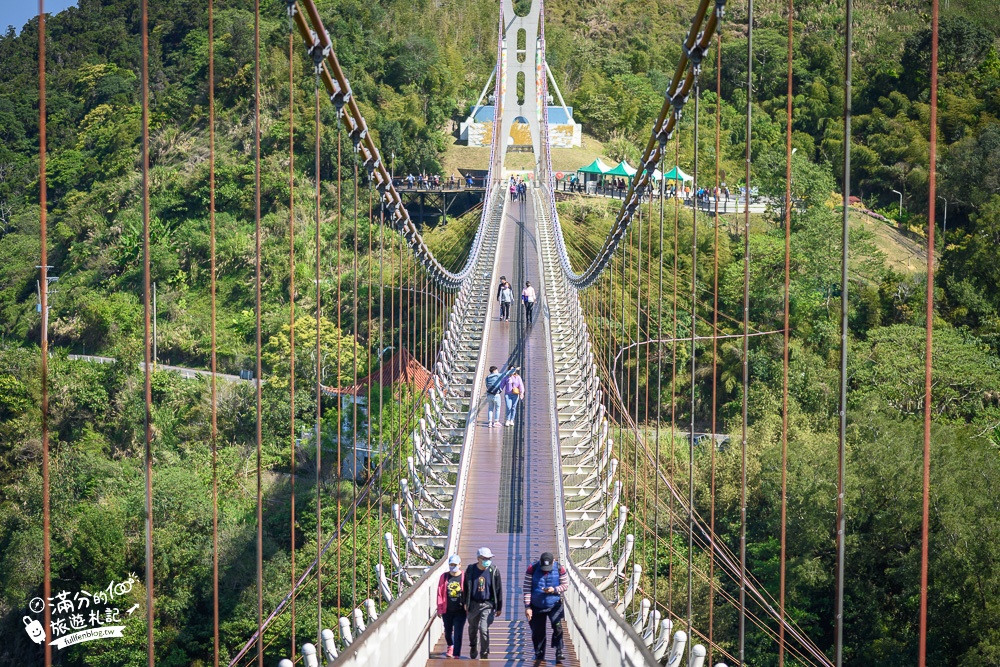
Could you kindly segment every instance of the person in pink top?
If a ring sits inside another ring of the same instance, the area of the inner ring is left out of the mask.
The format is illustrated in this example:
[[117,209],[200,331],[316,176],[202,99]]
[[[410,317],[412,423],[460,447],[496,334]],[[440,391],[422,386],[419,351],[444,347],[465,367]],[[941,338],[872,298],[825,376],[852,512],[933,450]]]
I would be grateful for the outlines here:
[[523,381],[516,368],[503,381],[502,386],[506,404],[505,425],[510,426],[514,425],[518,405],[525,395],[525,387]]
[[461,658],[461,652],[463,631],[467,618],[467,611],[463,603],[464,591],[464,573],[461,568],[461,559],[457,554],[453,554],[448,561],[449,569],[440,576],[437,589],[437,611],[444,624],[447,649],[446,658]]

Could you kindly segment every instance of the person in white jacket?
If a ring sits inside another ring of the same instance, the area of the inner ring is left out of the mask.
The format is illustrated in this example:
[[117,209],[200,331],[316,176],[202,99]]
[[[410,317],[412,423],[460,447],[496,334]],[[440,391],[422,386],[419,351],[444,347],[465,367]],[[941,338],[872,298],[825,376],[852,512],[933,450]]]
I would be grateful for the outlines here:
[[527,323],[531,324],[533,320],[533,309],[536,299],[536,293],[530,282],[526,281],[525,286],[521,293],[522,301],[525,306]]

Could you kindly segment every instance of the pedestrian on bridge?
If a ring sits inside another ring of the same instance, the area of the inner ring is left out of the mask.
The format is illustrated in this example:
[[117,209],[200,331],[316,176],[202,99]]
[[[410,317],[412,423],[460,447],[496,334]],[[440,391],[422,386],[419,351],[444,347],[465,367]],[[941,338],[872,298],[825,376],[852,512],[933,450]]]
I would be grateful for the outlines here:
[[448,560],[449,569],[441,575],[438,583],[437,596],[437,611],[443,622],[446,642],[447,646],[446,657],[458,659],[461,655],[462,635],[467,618],[467,614],[463,599],[464,573],[461,568],[461,557],[454,553]]
[[509,321],[510,310],[513,299],[512,287],[505,277],[501,277],[500,282],[498,287],[497,298],[500,304],[500,321]]
[[504,394],[506,406],[505,421],[505,426],[513,426],[515,421],[518,406],[525,396],[525,387],[522,379],[516,367],[509,367],[507,372],[510,374],[503,380],[502,386]]
[[497,366],[490,366],[488,375],[485,380],[487,396],[488,418],[488,427],[492,428],[500,426],[499,422],[501,405],[501,395],[503,392],[503,384],[508,375],[512,373],[514,369],[509,369],[502,374],[498,370]]
[[569,581],[565,568],[555,561],[552,553],[544,552],[537,561],[527,568],[523,581],[522,589],[525,612],[532,634],[532,640],[536,661],[544,660],[546,639],[546,618],[552,627],[551,645],[555,650],[556,664],[562,664],[564,656],[562,620],[564,613],[562,595],[567,590]]
[[536,293],[530,282],[526,281],[521,297],[525,307],[527,324],[531,324],[533,320],[533,309],[536,299]]
[[489,626],[497,615],[502,613],[503,597],[501,576],[499,570],[493,563],[493,553],[489,547],[481,547],[477,553],[477,562],[467,566],[464,577],[463,602],[468,612],[470,655],[472,659],[481,658],[486,660],[489,656]]

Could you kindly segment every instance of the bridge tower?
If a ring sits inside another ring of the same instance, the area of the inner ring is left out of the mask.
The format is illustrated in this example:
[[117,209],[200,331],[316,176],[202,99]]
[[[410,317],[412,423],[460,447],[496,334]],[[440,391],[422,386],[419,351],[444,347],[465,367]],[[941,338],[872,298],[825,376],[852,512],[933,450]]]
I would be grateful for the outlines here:
[[[502,0],[505,29],[503,57],[506,61],[500,69],[506,79],[505,84],[501,86],[503,96],[502,115],[495,123],[495,132],[499,120],[501,150],[505,153],[510,145],[526,146],[529,140],[535,157],[536,173],[541,150],[541,139],[542,105],[547,102],[541,99],[542,83],[541,77],[545,76],[538,48],[539,24],[542,4],[541,0],[532,0],[529,12],[524,16],[519,16],[515,13],[513,0]],[[523,77],[523,99],[518,96],[519,82]],[[518,49],[520,43],[525,48]]]

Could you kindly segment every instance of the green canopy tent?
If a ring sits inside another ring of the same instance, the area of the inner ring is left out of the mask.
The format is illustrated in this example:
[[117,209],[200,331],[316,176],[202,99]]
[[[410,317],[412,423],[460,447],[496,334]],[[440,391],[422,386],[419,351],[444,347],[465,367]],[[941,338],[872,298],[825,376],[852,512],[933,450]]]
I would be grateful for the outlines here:
[[685,182],[692,181],[693,177],[685,173],[677,166],[676,166],[663,176],[669,181],[678,181]]
[[606,173],[606,175],[614,176],[629,177],[635,174],[637,170],[629,165],[624,159],[618,165]]
[[587,174],[602,175],[611,171],[611,168],[598,158],[588,165],[577,169],[577,172]]

